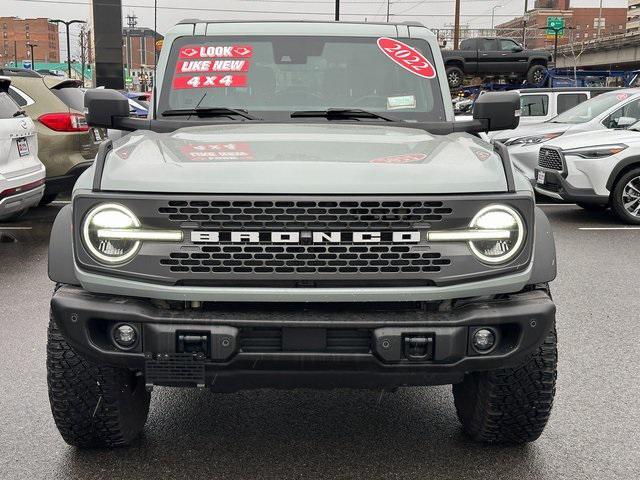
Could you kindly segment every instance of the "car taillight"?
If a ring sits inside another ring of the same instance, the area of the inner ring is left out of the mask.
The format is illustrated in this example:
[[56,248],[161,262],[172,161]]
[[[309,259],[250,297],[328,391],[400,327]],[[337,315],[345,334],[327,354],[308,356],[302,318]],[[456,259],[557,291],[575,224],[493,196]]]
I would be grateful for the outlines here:
[[55,131],[62,132],[85,132],[89,130],[89,128],[84,115],[73,113],[50,113],[40,116],[38,119],[42,124]]

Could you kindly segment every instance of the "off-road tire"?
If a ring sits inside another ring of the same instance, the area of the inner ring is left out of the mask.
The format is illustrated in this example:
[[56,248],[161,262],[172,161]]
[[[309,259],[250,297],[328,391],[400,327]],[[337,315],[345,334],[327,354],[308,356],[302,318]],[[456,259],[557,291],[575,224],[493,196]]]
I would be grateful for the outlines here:
[[517,367],[467,374],[462,382],[453,386],[453,392],[457,414],[465,433],[475,441],[490,443],[517,444],[534,441],[541,435],[550,415],[555,392],[557,357],[555,325],[536,353],[530,356]]
[[47,376],[50,404],[55,423],[63,438],[68,444],[81,448],[95,448],[125,446],[137,437],[142,430],[147,418],[150,400],[150,395],[146,390],[142,378],[127,370],[98,365],[82,357],[67,343],[57,328],[55,323],[52,319],[49,324],[47,350]]
[[593,212],[601,212],[605,211],[608,207],[608,205],[607,204],[603,204],[585,203],[580,202],[576,203],[576,205],[585,210]]
[[542,65],[534,65],[529,68],[526,75],[526,82],[532,85],[542,86],[541,84],[545,77],[547,73],[547,68]]
[[[626,209],[623,198],[624,190],[628,183],[635,178],[640,178],[640,168],[634,168],[619,178],[614,187],[611,196],[611,202],[612,208],[615,213],[624,223],[638,225],[640,224],[640,210],[638,216],[634,215]],[[635,203],[633,206],[634,209],[639,204]],[[640,179],[635,184],[640,184]]]
[[42,206],[48,205],[54,201],[58,195],[58,193],[54,193],[56,194],[47,194],[43,195],[42,199],[40,200],[39,205]]
[[464,81],[464,73],[462,69],[456,66],[448,66],[446,69],[446,74],[450,89],[451,88],[457,88],[461,87]]

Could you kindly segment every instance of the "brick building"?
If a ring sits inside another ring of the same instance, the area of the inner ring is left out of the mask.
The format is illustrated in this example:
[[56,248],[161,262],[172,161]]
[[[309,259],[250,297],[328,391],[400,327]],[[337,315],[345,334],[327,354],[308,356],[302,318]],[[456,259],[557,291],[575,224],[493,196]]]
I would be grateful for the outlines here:
[[598,37],[598,19],[601,18],[600,37],[625,34],[627,26],[627,8],[621,7],[612,7],[603,6],[602,11],[602,17],[599,17],[600,9],[596,1],[593,7],[573,7],[570,0],[538,0],[535,4],[535,8],[527,13],[525,17],[519,17],[495,27],[505,34],[512,31],[521,31],[524,18],[527,26],[526,43],[527,48],[542,48],[551,47],[554,43],[554,35],[547,35],[546,29],[548,17],[563,17],[567,28],[559,37],[558,45],[568,44],[571,39],[578,42],[586,40],[592,40]]
[[47,18],[37,18],[23,19],[15,17],[0,17],[0,31],[2,36],[0,40],[0,64],[11,63],[17,60],[19,66],[25,60],[30,60],[30,50],[27,44],[35,44],[34,51],[35,62],[60,62],[60,55],[58,25],[49,23]]
[[640,33],[640,0],[629,0],[628,3],[627,31],[631,33]]

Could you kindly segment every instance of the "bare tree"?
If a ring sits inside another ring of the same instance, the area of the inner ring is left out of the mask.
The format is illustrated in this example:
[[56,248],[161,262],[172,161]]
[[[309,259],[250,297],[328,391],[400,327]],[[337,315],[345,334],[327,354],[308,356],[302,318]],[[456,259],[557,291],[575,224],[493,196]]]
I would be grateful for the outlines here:
[[[585,51],[586,47],[586,43],[583,41],[577,44],[576,39],[576,35],[575,30],[570,30],[570,37],[568,43],[569,51],[573,60],[573,66],[574,82],[577,87],[577,71],[580,58]],[[563,49],[561,53],[564,58],[568,57],[566,49]]]
[[88,54],[90,46],[89,45],[89,40],[90,32],[86,24],[82,24],[79,32],[78,43],[80,50],[81,76],[84,87],[85,79],[85,68],[87,63]]

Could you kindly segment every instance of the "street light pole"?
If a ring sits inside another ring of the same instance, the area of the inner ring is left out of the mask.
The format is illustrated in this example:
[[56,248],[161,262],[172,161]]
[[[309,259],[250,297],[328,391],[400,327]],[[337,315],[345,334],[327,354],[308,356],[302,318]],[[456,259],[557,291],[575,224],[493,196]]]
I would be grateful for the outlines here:
[[87,23],[82,20],[73,20],[67,21],[58,19],[49,20],[50,23],[63,24],[66,26],[66,33],[67,55],[68,73],[68,77],[71,78],[71,62],[70,41],[70,30],[69,28],[71,24],[78,23]]
[[499,4],[497,5],[495,5],[492,9],[491,24],[491,28],[493,31],[494,27],[495,11],[495,10],[504,6]]
[[522,27],[522,42],[524,48],[526,45],[526,35],[527,19],[526,17],[528,9],[528,0],[525,0],[524,5],[524,9]]
[[600,0],[599,9],[598,21],[597,38],[599,39],[601,35],[602,19],[603,0]]
[[336,0],[335,3],[335,21],[339,21],[340,17],[340,0]]
[[387,24],[389,22],[390,12],[390,0],[387,0],[387,5],[386,20]]

